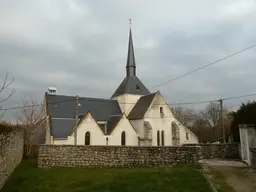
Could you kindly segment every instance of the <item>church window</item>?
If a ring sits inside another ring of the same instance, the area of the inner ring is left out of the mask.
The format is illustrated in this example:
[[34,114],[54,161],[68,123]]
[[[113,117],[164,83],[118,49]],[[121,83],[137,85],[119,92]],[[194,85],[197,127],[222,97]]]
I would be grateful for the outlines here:
[[160,113],[161,117],[164,117],[163,107],[160,107]]
[[160,131],[157,131],[157,146],[160,146]]
[[161,136],[162,146],[164,146],[164,131],[162,129]]
[[139,91],[140,91],[140,89],[139,85],[136,85],[136,90]]
[[186,140],[189,140],[189,134],[190,133],[186,132]]
[[85,137],[85,145],[90,145],[90,133],[88,132],[86,132]]
[[124,130],[121,134],[121,145],[124,146],[126,145],[126,136]]

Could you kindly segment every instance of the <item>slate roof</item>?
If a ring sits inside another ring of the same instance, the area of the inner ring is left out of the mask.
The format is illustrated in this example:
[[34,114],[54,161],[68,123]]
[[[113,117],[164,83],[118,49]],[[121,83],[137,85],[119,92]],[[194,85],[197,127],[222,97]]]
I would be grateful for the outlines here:
[[153,100],[153,97],[154,99],[156,93],[152,93],[154,94],[150,94],[145,96],[140,97],[140,98],[131,111],[127,117],[129,119],[140,119],[144,118],[144,116]]
[[121,119],[122,117],[122,115],[114,115],[116,116],[111,116],[108,122],[107,123],[107,133],[105,134],[110,134],[114,129],[118,123]]
[[52,135],[54,139],[66,139],[70,134],[71,136],[72,131],[74,128],[76,124],[76,123],[75,119],[70,119],[60,118],[54,119],[56,118],[51,118],[51,135]]
[[111,116],[109,120],[108,120],[106,124],[107,124],[106,131],[105,128],[105,124],[98,124],[99,126],[106,135],[109,135],[115,128],[120,120],[121,120],[122,116],[123,115],[113,115],[115,116]]
[[128,48],[127,61],[126,70],[127,76],[136,76],[136,66],[134,52],[133,44],[132,35],[131,29],[130,27],[129,38]]
[[150,92],[146,87],[139,79],[137,76],[127,76],[122,82],[119,86],[114,93],[111,98],[113,98],[120,95],[125,94],[133,94],[142,95],[146,95],[150,94]]
[[114,93],[111,98],[124,94],[130,94],[145,95],[150,94],[150,92],[146,87],[139,79],[136,75],[136,66],[134,52],[133,42],[132,37],[132,33],[130,28],[129,36],[128,51],[126,69],[126,76],[125,78],[119,86]]
[[[119,106],[118,102],[116,100],[106,99],[91,98],[83,97],[79,97],[78,101],[79,105],[78,114],[85,114],[89,111],[95,119],[97,121],[107,121],[111,115],[115,115],[120,114],[122,113]],[[76,97],[74,96],[52,95],[47,94],[49,95],[46,95],[47,98],[48,108],[49,115],[53,118],[75,118],[76,108]]]

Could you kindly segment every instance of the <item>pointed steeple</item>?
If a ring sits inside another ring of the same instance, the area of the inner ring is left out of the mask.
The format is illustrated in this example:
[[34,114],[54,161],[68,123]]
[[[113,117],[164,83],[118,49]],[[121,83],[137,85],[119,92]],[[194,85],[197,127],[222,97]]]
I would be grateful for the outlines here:
[[[131,26],[130,28],[129,37],[128,52],[127,59],[126,72],[126,76],[114,93],[111,98],[113,98],[117,97],[121,95],[127,94],[138,95],[145,95],[150,94],[150,92],[146,87],[139,79],[136,75],[136,66],[135,62],[134,49],[133,44]],[[130,21],[130,26],[131,24],[131,19]]]
[[[126,74],[127,78],[129,76],[136,76],[136,68],[135,59],[134,52],[133,43],[132,36],[131,25],[130,27],[129,38],[128,50],[127,61],[126,70]],[[130,26],[131,24],[131,19],[130,21]]]

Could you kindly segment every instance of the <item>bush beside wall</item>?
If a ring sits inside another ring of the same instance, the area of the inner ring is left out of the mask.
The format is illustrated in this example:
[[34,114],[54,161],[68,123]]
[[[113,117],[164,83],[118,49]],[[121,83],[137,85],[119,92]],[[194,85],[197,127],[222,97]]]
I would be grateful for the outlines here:
[[126,167],[151,166],[155,166],[168,165],[180,163],[198,163],[200,159],[201,155],[200,147],[132,147],[110,146],[96,146],[52,145],[40,145],[38,153],[38,167],[44,168],[57,167]]
[[23,129],[18,127],[8,127],[0,125],[0,189],[2,188],[5,182],[9,176],[20,162],[23,156],[24,135]]

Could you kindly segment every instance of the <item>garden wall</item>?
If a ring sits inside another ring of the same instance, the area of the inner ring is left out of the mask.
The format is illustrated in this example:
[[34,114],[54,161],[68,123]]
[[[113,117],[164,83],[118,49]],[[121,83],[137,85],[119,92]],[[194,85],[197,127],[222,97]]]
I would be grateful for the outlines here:
[[207,144],[201,143],[199,144],[185,144],[182,146],[198,146],[202,147],[202,158],[205,159],[240,159],[239,147],[238,144]]
[[38,153],[38,167],[44,168],[57,167],[134,167],[148,165],[155,166],[168,165],[180,163],[196,163],[200,160],[201,154],[201,147],[136,147],[108,146],[90,146],[56,145],[40,145]]
[[7,130],[6,126],[4,131],[0,125],[0,189],[2,188],[5,182],[10,175],[18,164],[19,164],[23,156],[23,152],[24,138],[23,129],[21,128],[11,128]]
[[255,170],[256,168],[256,148],[252,148],[250,149],[251,157],[251,165]]

